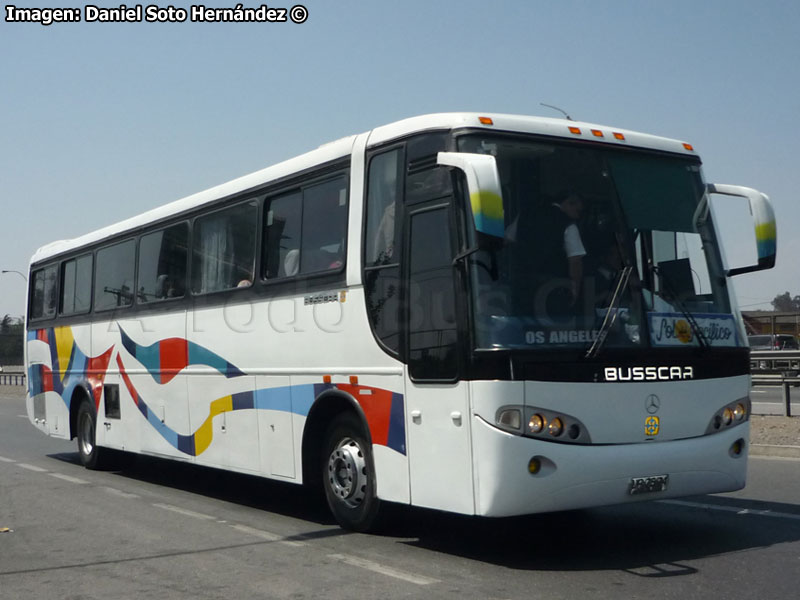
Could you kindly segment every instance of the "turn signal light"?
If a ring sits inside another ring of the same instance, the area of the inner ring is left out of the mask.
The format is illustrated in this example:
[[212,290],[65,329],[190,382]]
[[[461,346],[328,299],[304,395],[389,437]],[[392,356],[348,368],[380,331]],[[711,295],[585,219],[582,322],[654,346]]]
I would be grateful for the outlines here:
[[741,455],[745,447],[745,443],[743,439],[739,439],[732,444],[731,449],[731,453],[735,456]]
[[497,421],[498,424],[512,429],[519,430],[521,429],[522,416],[520,410],[516,409],[507,409],[502,411],[498,414]]
[[493,121],[491,118],[482,116],[478,118],[480,123],[486,125],[493,125]]

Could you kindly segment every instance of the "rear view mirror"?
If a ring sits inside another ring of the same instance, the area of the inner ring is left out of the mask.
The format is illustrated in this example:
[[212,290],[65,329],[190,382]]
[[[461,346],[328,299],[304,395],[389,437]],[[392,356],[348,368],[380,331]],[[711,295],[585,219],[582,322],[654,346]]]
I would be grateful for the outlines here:
[[750,212],[754,222],[758,260],[758,264],[730,269],[726,274],[730,276],[773,268],[776,258],[776,223],[773,209],[768,196],[751,188],[733,185],[709,184],[706,187],[708,194],[716,194],[746,198],[749,202]]
[[505,231],[505,224],[502,192],[495,157],[490,155],[465,153],[438,152],[438,164],[455,167],[465,173],[474,225],[477,232],[503,239]]

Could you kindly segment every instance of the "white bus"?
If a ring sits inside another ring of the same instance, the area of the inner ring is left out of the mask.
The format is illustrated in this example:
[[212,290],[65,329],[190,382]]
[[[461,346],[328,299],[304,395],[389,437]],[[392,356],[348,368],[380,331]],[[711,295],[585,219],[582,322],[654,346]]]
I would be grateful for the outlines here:
[[[338,523],[355,531],[371,528],[383,501],[496,517],[735,490],[745,485],[750,410],[748,346],[728,277],[774,266],[775,220],[767,197],[749,188],[706,184],[698,155],[687,143],[582,122],[521,116],[457,113],[414,117],[334,142],[314,151],[86,235],[40,248],[31,259],[27,324],[28,415],[35,427],[48,435],[76,440],[83,465],[100,469],[119,449],[323,488]],[[730,268],[719,245],[710,194],[746,197],[755,221],[758,257],[752,266]]]

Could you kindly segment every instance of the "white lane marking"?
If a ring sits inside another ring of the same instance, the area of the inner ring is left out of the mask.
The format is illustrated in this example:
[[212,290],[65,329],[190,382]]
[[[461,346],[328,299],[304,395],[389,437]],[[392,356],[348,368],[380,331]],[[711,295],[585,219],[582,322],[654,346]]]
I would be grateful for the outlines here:
[[46,473],[47,471],[46,469],[36,466],[24,463],[17,463],[18,466],[22,468],[30,470],[35,472]]
[[783,513],[766,510],[748,509],[743,509],[736,507],[693,502],[678,500],[660,500],[659,502],[667,504],[696,508],[706,509],[732,513],[740,515],[752,515],[776,518],[795,520],[800,521],[800,514]]
[[307,545],[302,542],[284,539],[282,536],[266,531],[239,524],[230,526],[238,531],[269,541],[278,542],[294,547],[301,547]]
[[16,415],[20,418],[28,419],[28,416],[26,415]]
[[88,482],[79,478],[70,476],[65,474],[57,473],[49,473],[50,476],[69,482],[77,484],[88,484]]
[[349,555],[337,554],[330,554],[328,557],[346,564],[405,581],[419,585],[428,585],[440,582],[438,580],[406,572],[383,565],[376,562]]
[[753,389],[752,391],[751,389],[751,393],[755,393],[764,394],[769,393],[765,390],[757,390]]
[[111,487],[103,487],[102,489],[108,493],[119,497],[132,499],[137,498],[141,497],[137,494],[125,492]]
[[172,505],[166,504],[154,503],[153,506],[159,508],[194,518],[205,520],[216,520],[216,517],[196,512],[186,509]]
[[12,459],[1,456],[0,457],[0,462],[11,463],[16,463],[16,461]]

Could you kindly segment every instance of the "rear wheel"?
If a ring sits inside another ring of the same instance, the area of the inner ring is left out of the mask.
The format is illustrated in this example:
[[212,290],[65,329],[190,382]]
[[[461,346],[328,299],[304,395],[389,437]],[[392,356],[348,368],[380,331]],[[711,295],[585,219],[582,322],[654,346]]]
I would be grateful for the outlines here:
[[324,490],[329,507],[337,521],[343,528],[358,531],[367,531],[374,526],[380,507],[380,501],[377,497],[374,465],[371,450],[358,420],[353,414],[342,414],[333,421],[327,431],[322,460],[322,474]]
[[84,400],[79,408],[76,422],[77,424],[77,442],[80,459],[82,464],[88,469],[97,470],[104,468],[110,463],[110,450],[98,447],[96,443],[96,427],[97,421],[95,409],[89,402]]

